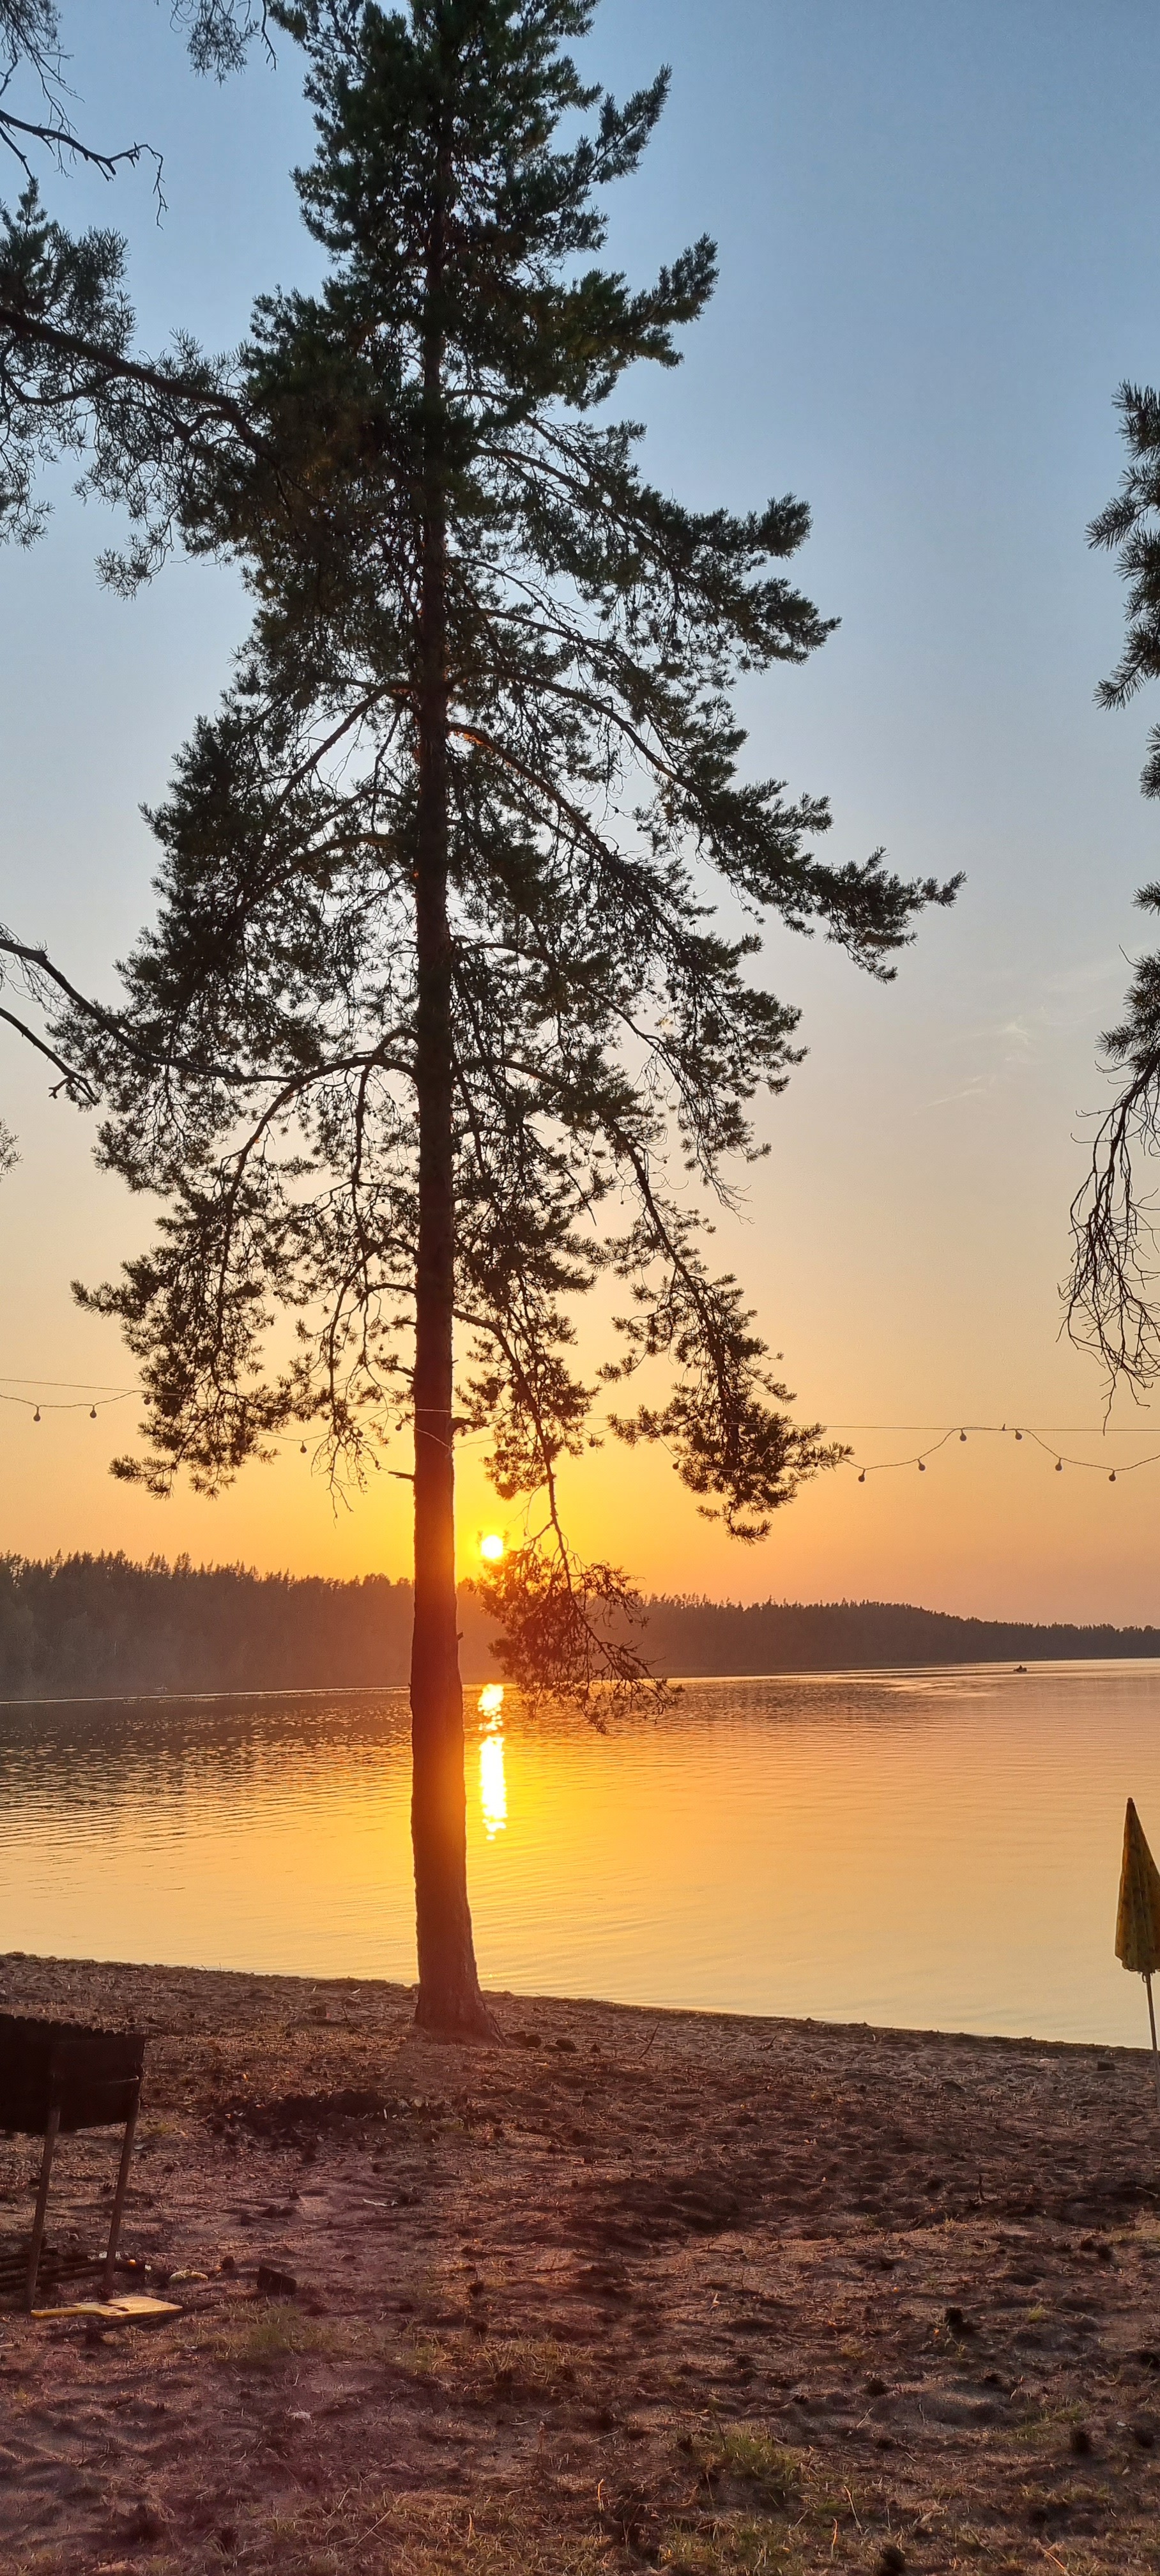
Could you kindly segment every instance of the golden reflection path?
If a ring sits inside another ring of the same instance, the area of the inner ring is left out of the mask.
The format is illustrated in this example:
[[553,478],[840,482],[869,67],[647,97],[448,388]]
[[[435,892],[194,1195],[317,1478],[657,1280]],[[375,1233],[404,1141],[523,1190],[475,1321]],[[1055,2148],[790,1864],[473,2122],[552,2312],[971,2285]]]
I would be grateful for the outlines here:
[[[469,1890],[482,1979],[489,1988],[884,2024],[1140,2043],[1141,1995],[1114,1958],[1113,1938],[1125,1796],[1132,1794],[1154,1848],[1160,1847],[1160,1664],[1126,1662],[692,1682],[662,1724],[618,1723],[608,1735],[525,1708],[499,1682],[467,1689]],[[407,1694],[396,1691],[0,1710],[0,1950],[337,1977],[415,1978]]]
[[487,1723],[488,1731],[482,1736],[479,1747],[479,1791],[481,1816],[486,1839],[491,1841],[507,1828],[508,1814],[504,1737],[501,1728],[504,1697],[504,1685],[490,1684],[480,1688],[478,1705],[480,1718]]

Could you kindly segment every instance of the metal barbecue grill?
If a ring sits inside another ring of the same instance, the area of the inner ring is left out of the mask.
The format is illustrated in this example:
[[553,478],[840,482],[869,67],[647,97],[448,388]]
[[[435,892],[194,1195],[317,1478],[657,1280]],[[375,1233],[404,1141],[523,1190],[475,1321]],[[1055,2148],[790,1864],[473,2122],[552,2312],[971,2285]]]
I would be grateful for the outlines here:
[[44,2139],[36,2207],[25,2267],[24,2306],[32,2311],[43,2243],[53,2157],[58,2134],[105,2127],[124,2127],[104,2268],[106,2294],[111,2285],[127,2188],[143,2072],[145,2040],[141,2033],[99,2031],[80,2025],[0,2013],[0,2130]]

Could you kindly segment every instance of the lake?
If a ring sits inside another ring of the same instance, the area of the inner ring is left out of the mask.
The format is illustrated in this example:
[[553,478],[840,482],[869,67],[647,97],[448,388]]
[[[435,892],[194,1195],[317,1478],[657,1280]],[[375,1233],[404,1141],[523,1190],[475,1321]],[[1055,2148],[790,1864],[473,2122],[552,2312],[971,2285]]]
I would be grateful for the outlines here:
[[[1144,2043],[1148,2026],[1141,1982],[1120,1970],[1112,1946],[1124,1802],[1132,1794],[1160,1855],[1160,1664],[1117,1662],[923,1670],[690,1682],[672,1716],[599,1735],[581,1723],[534,1721],[495,1687],[467,1690],[470,1872],[481,1977],[492,1988],[909,2026]],[[407,1709],[402,1691],[47,1705],[0,1708],[0,1950],[411,1981],[415,1973],[409,1858]]]

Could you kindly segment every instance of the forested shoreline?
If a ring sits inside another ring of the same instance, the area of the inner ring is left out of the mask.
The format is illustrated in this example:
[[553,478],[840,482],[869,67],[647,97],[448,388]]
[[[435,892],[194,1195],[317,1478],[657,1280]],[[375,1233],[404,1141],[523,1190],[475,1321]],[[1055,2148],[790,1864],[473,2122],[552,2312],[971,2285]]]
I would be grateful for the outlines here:
[[[379,1686],[405,1683],[410,1654],[411,1585],[379,1575],[354,1580],[258,1574],[241,1566],[195,1567],[185,1558],[136,1564],[118,1553],[39,1560],[0,1557],[0,1700]],[[1160,1656],[1160,1628],[993,1622],[898,1604],[869,1602],[736,1604],[662,1597],[649,1600],[643,1646],[651,1664],[668,1675],[755,1674],[984,1661]],[[466,1587],[460,1597],[463,1670],[470,1683],[496,1676],[489,1645],[495,1629]]]

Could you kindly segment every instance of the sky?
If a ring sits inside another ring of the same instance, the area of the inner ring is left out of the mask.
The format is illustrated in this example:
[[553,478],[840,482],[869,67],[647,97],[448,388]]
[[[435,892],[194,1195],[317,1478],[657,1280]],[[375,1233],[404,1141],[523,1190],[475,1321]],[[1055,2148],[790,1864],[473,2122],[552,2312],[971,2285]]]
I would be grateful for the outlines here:
[[[610,196],[610,255],[637,280],[705,229],[719,241],[721,285],[677,372],[634,375],[624,405],[648,424],[647,470],[692,503],[747,507],[789,490],[810,502],[814,530],[794,572],[839,630],[807,666],[745,684],[752,764],[833,801],[829,857],[861,857],[881,843],[902,873],[967,874],[955,909],[929,916],[886,990],[821,942],[772,935],[769,980],[802,1008],[807,1059],[759,1120],[770,1151],[717,1243],[748,1289],[801,1412],[852,1442],[858,1464],[817,1481],[747,1550],[701,1519],[660,1455],[605,1449],[567,1475],[564,1504],[578,1546],[622,1562],[646,1589],[749,1598],[908,1600],[979,1615],[1160,1621],[1160,1465],[1126,1472],[1160,1446],[1160,1413],[1118,1401],[1105,1439],[1099,1372],[1060,1335],[1069,1210],[1106,1088],[1098,1034],[1116,1018],[1141,930],[1132,890],[1157,872],[1160,811],[1137,792],[1145,738],[1160,703],[1101,713],[1093,690],[1119,653],[1123,600],[1113,564],[1087,550],[1084,527],[1118,482],[1117,383],[1160,378],[1160,170],[1154,132],[1160,22],[1147,0],[978,0],[958,12],[900,0],[603,0],[586,53],[594,74],[619,93],[671,62],[672,100],[639,175]],[[149,909],[152,850],[139,805],[157,797],[196,714],[213,706],[247,619],[235,577],[178,561],[128,605],[99,588],[92,559],[112,531],[58,474],[50,533],[33,551],[0,553],[0,917],[50,945],[81,982],[100,991]],[[88,1418],[94,1391],[130,1387],[134,1371],[113,1327],[74,1308],[69,1281],[105,1277],[147,1237],[149,1210],[91,1167],[91,1126],[48,1092],[34,1059],[0,1043],[0,1111],[20,1140],[22,1163],[0,1186],[0,1394],[41,1401],[0,1405],[0,1551],[111,1547],[341,1574],[407,1570],[406,1488],[387,1479],[339,1509],[296,1443],[214,1503],[182,1491],[163,1505],[109,1480],[108,1458],[133,1440],[133,1398]],[[156,221],[146,173],[50,180],[49,199],[70,224],[115,221],[126,234],[142,344],[156,349],[177,323],[228,348],[263,288],[314,281],[319,256],[301,229],[288,171],[311,143],[292,47],[223,87],[197,80],[154,0],[103,0],[99,22],[73,0],[74,83],[84,132],[162,146],[166,213]],[[480,1531],[519,1523],[490,1499],[475,1450],[460,1465],[460,1539],[468,1571]],[[929,1466],[858,1476],[859,1467],[912,1456],[955,1429]]]

